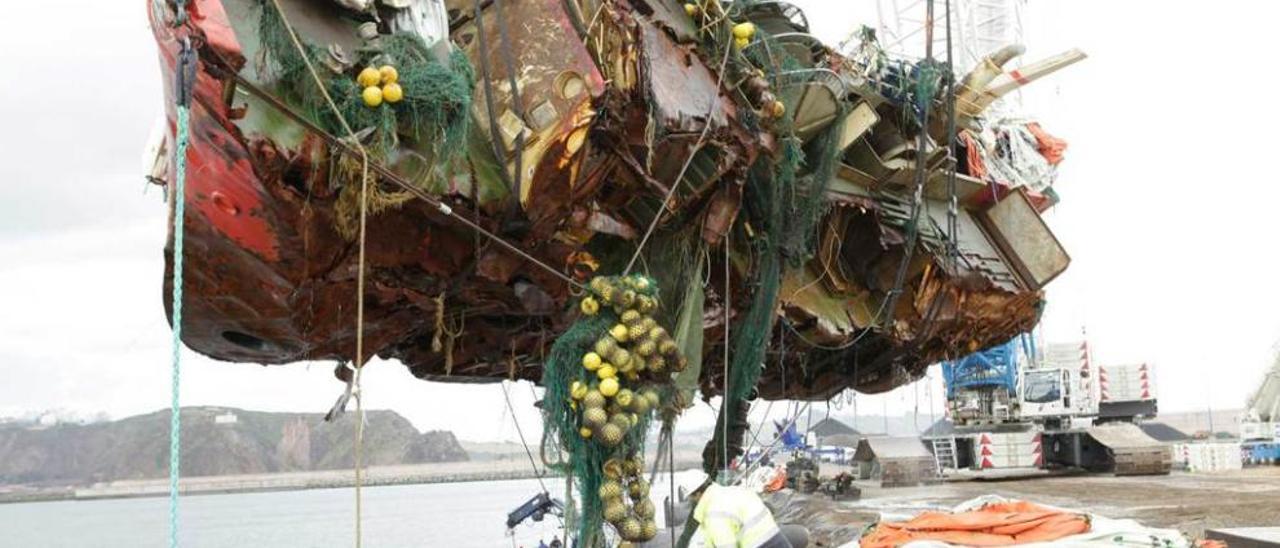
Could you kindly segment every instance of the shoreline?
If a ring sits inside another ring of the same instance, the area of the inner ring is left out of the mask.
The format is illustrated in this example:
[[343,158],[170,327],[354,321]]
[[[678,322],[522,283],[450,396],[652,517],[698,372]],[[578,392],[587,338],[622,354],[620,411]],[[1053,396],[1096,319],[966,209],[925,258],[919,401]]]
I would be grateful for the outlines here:
[[[534,473],[528,462],[501,460],[475,462],[471,461],[366,467],[361,486],[372,487],[379,486],[514,480],[541,477],[561,477],[559,473],[543,468]],[[353,469],[327,470],[212,476],[183,477],[179,483],[179,495],[186,496],[285,491],[354,487],[355,481]],[[56,501],[164,497],[170,493],[167,477],[131,480],[119,480],[83,486],[57,486],[24,488],[20,486],[8,486],[9,490],[0,492],[0,504],[12,504]]]
[[[487,461],[467,461],[366,467],[362,483],[366,487],[447,483],[461,483],[563,477],[560,473],[540,466],[536,473],[525,459],[503,459]],[[353,487],[355,483],[353,469],[345,469],[214,476],[199,476],[182,478],[179,483],[179,495],[188,496],[343,488]],[[14,504],[73,500],[80,501],[133,498],[166,497],[169,493],[168,478],[145,479],[120,480],[77,486],[48,486],[44,487],[0,486],[0,504]],[[678,467],[698,466],[696,462],[677,459]]]

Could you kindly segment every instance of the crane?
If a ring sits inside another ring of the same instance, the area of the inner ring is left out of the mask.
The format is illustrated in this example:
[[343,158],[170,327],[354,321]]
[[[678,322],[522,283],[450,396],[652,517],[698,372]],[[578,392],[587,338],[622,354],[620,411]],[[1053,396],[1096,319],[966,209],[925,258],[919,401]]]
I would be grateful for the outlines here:
[[1265,372],[1259,385],[1249,398],[1241,424],[1240,432],[1246,459],[1253,464],[1280,462],[1280,352],[1278,351],[1269,370]]
[[1024,333],[1004,343],[942,364],[947,393],[947,410],[955,431],[926,437],[942,468],[985,470],[1047,468],[1073,468],[1122,474],[1168,474],[1172,457],[1167,447],[1143,433],[1136,422],[1155,413],[1155,400],[1147,388],[1148,365],[1110,366],[1113,397],[1093,398],[1092,366],[1086,341],[1038,345],[1031,333]]

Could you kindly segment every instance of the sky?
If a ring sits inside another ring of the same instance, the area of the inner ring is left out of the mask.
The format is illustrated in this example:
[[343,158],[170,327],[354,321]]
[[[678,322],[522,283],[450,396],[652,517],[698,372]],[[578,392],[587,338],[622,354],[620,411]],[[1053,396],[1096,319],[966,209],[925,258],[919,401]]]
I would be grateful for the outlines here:
[[[1042,332],[1049,341],[1079,340],[1084,329],[1100,363],[1148,362],[1156,365],[1161,410],[1239,409],[1268,366],[1280,335],[1280,287],[1274,243],[1280,185],[1265,160],[1272,158],[1268,138],[1280,119],[1264,92],[1271,89],[1264,49],[1280,4],[1253,2],[1063,1],[1031,0],[1022,11],[1029,60],[1079,46],[1090,58],[1027,88],[1021,98],[1026,112],[1070,144],[1056,187],[1063,201],[1045,216],[1073,258],[1070,269],[1050,285]],[[47,409],[121,417],[169,406],[170,334],[161,303],[166,211],[160,189],[143,183],[141,152],[162,105],[160,72],[142,1],[71,0],[57,3],[13,2],[0,22],[0,115],[0,347],[0,416]],[[341,390],[326,363],[273,366],[216,362],[187,350],[183,355],[183,404],[231,406],[263,410],[324,412]],[[499,385],[450,385],[415,381],[398,363],[374,362],[365,371],[366,406],[396,410],[422,429],[449,429],[470,440],[515,440],[515,430]],[[835,44],[859,24],[877,22],[875,0],[794,0],[807,11],[815,35]],[[865,414],[941,407],[941,384],[935,367],[928,380],[884,395],[856,396]],[[530,436],[538,431],[530,384],[509,385],[515,415]],[[705,427],[714,421],[712,408],[701,404],[685,414],[688,427]]]

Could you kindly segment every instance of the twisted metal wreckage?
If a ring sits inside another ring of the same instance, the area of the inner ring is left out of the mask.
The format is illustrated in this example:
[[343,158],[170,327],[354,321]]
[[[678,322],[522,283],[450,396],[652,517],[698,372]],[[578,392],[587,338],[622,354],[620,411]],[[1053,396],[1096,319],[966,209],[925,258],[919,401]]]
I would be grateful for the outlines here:
[[[721,393],[727,371],[755,368],[755,395],[768,399],[823,400],[845,389],[879,393],[919,377],[929,364],[1006,341],[1037,323],[1045,287],[1070,261],[1038,214],[1058,200],[1049,184],[1065,145],[1033,124],[983,118],[997,97],[1084,56],[1075,51],[1007,73],[1001,67],[1021,50],[1004,48],[959,80],[944,62],[891,59],[868,32],[844,55],[814,39],[800,10],[777,1],[569,0],[447,0],[190,0],[185,24],[173,28],[173,0],[149,2],[165,73],[172,74],[183,35],[198,52],[188,169],[187,266],[184,343],[217,360],[266,363],[353,359],[357,256],[351,216],[360,191],[357,147],[320,103],[279,27],[286,16],[370,155],[372,180],[367,242],[364,342],[367,354],[399,360],[418,378],[449,383],[539,378],[551,345],[580,315],[577,302],[591,276],[644,272],[661,287],[663,325],[686,325],[679,340],[704,396]],[[405,100],[372,108],[361,103],[355,73],[371,62],[399,67]],[[171,142],[158,145],[153,181],[168,182]],[[734,24],[750,21],[757,30],[746,39],[734,34]]]

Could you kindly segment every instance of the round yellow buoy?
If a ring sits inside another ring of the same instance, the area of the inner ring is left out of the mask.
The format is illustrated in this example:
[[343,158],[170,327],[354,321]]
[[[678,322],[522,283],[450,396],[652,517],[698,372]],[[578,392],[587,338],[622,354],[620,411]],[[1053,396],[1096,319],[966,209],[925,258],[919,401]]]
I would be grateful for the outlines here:
[[622,324],[617,324],[609,331],[613,338],[620,342],[626,342],[628,338],[628,327]]
[[620,501],[613,499],[605,499],[610,501],[605,505],[602,513],[605,520],[611,523],[618,523],[627,518],[627,510],[624,504]]
[[619,389],[618,381],[613,377],[603,379],[600,383],[599,390],[601,394],[607,397],[612,397],[618,393]]
[[617,342],[610,336],[606,335],[597,340],[593,348],[594,348],[595,352],[601,356],[605,356],[610,355],[617,346]]
[[601,440],[608,446],[614,446],[621,442],[625,433],[615,424],[611,423],[607,423],[601,429]]
[[586,384],[579,381],[573,381],[570,391],[571,399],[578,400],[584,399],[589,389]]
[[400,85],[394,82],[383,85],[382,92],[384,100],[389,103],[395,103],[400,101],[403,97],[403,91]]
[[620,406],[627,407],[631,405],[634,395],[629,389],[621,389],[615,397],[615,400]]
[[376,86],[381,82],[381,75],[379,71],[372,67],[367,67],[358,74],[357,79],[359,85],[366,88]]
[[750,40],[754,35],[756,31],[756,28],[754,24],[750,22],[745,22],[734,25],[732,29],[733,34],[736,39]]
[[771,106],[772,111],[771,113],[774,118],[781,118],[785,114],[786,110],[785,104],[779,100],[775,100]]
[[365,87],[362,93],[362,98],[367,107],[377,107],[382,104],[383,100],[382,90],[375,86]]
[[605,410],[601,408],[593,408],[595,407],[586,409],[583,413],[583,420],[584,424],[590,427],[599,427],[608,422],[608,416]]
[[[607,364],[603,364],[596,372],[599,378],[603,380],[615,378],[617,374],[617,370],[613,365]],[[612,394],[605,393],[606,396],[612,396]]]
[[605,396],[598,390],[589,390],[583,399],[583,404],[588,408],[603,408],[605,404]]
[[580,308],[583,314],[590,316],[597,314],[599,310],[599,303],[593,297],[589,296],[583,299],[580,304]]
[[582,357],[582,366],[589,371],[594,371],[600,368],[603,362],[601,356],[595,352],[589,352]]
[[685,3],[684,7],[686,14],[691,17],[696,15],[698,12],[698,6],[694,4],[690,3]]
[[652,518],[652,514],[643,522],[642,529],[642,533],[640,537],[643,541],[647,541],[656,537],[658,530],[655,522]]
[[584,426],[579,429],[579,433],[581,437],[586,438],[592,438],[592,430],[589,428]]
[[398,71],[393,66],[385,65],[378,69],[380,80],[382,84],[393,84],[398,82]]
[[621,498],[623,492],[620,483],[614,480],[607,480],[602,482],[598,490],[598,493],[601,500],[608,501]]
[[631,540],[639,540],[640,536],[643,532],[642,526],[636,518],[632,517],[626,517],[618,528],[620,534],[624,539]]

